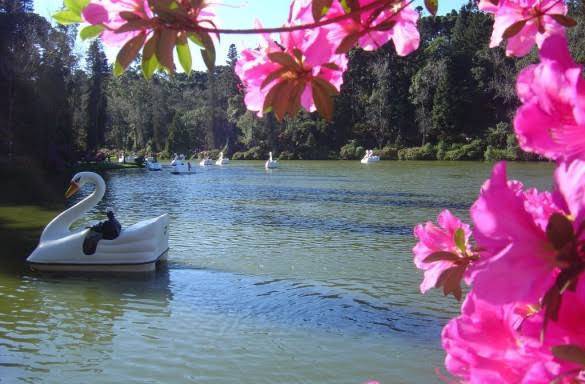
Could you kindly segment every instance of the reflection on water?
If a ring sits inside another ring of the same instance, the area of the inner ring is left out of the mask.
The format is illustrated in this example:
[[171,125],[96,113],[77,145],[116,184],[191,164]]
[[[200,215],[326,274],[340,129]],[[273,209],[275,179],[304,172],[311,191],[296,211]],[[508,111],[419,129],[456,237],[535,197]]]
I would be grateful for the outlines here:
[[[420,276],[411,265],[412,225],[436,216],[443,206],[463,215],[489,172],[489,165],[478,163],[410,163],[386,162],[367,167],[355,162],[284,162],[278,170],[266,174],[260,162],[235,162],[226,167],[200,168],[195,176],[172,176],[167,172],[129,171],[110,173],[107,178],[108,190],[104,199],[78,226],[101,219],[106,206],[114,206],[123,225],[167,212],[171,215],[171,250],[167,267],[154,274],[143,276],[0,275],[0,382],[60,383],[64,382],[281,383],[360,383],[372,378],[387,383],[437,382],[433,368],[443,365],[439,339],[441,327],[457,310],[456,304],[434,293],[423,297],[418,292]],[[550,170],[546,164],[514,164],[510,172],[532,186],[547,187]]]

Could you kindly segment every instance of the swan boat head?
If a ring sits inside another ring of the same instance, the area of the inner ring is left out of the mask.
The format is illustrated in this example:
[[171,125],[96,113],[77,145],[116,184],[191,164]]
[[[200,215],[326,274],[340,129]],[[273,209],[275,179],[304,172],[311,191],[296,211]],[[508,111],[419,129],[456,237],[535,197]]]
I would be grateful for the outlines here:
[[142,221],[123,229],[115,240],[99,240],[95,253],[88,255],[83,252],[83,245],[90,229],[70,230],[71,225],[100,202],[105,193],[106,186],[102,177],[92,172],[80,172],[73,177],[64,196],[69,198],[79,191],[85,184],[92,184],[96,187],[91,194],[53,219],[44,229],[37,247],[26,260],[33,269],[46,270],[137,271],[153,270],[157,260],[167,254],[169,236],[168,230],[169,222],[167,214],[154,218]]

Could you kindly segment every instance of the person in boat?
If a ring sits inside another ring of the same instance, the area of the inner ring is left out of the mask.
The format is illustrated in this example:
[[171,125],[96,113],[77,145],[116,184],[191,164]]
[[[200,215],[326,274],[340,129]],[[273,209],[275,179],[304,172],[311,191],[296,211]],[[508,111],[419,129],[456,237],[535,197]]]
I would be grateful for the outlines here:
[[121,230],[121,225],[115,217],[113,209],[108,208],[106,214],[108,219],[101,224],[101,229],[103,236],[102,238],[106,240],[111,240],[115,239],[120,236]]
[[107,220],[99,223],[91,227],[84,240],[83,246],[83,250],[86,255],[91,255],[95,253],[99,241],[103,239],[106,240],[113,240],[120,236],[121,230],[121,225],[115,217],[114,212],[112,208],[108,208],[106,213],[107,217]]

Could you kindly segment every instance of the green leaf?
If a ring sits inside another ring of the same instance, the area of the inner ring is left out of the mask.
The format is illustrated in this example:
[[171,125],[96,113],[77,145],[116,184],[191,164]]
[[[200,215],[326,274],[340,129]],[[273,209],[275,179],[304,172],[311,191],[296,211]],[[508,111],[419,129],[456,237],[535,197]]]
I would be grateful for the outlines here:
[[189,32],[188,35],[189,39],[197,45],[203,48],[205,48],[205,47],[201,38],[198,34],[194,32]]
[[464,255],[467,251],[466,246],[465,236],[465,232],[462,228],[458,228],[455,232],[454,237],[454,241],[456,245],[461,251]]
[[99,24],[97,25],[92,25],[84,27],[80,32],[80,37],[82,41],[83,41],[94,38],[100,35],[101,33],[105,28],[103,25]]
[[438,9],[438,0],[425,0],[424,2],[425,6],[428,11],[432,16],[436,16]]
[[152,55],[148,58],[146,58],[143,54],[141,66],[143,74],[143,75],[146,79],[150,80],[155,72],[159,66],[159,63],[156,57],[156,55]]
[[64,3],[65,7],[76,14],[81,15],[81,13],[85,7],[89,4],[89,0],[64,0]]
[[65,25],[69,25],[79,23],[83,22],[82,21],[82,19],[80,15],[70,10],[65,10],[55,13],[52,17],[60,24]]
[[565,215],[558,213],[554,213],[549,219],[546,229],[546,233],[549,240],[553,245],[556,250],[561,250],[568,243],[574,240],[575,237],[572,223]]
[[190,74],[192,67],[192,58],[189,46],[185,38],[185,42],[179,42],[176,46],[176,50],[178,55],[179,61],[185,73]]

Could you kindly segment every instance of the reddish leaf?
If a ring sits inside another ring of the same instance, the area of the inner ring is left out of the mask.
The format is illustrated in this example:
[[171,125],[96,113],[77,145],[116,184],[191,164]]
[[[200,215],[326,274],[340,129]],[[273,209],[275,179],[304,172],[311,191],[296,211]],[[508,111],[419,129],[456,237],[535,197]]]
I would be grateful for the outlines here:
[[460,284],[464,274],[465,270],[465,265],[451,267],[443,272],[439,277],[435,286],[436,288],[443,287],[443,291],[445,296],[452,294],[460,302],[462,295],[462,290]]
[[151,24],[149,20],[136,19],[138,20],[131,20],[122,25],[122,26],[115,31],[117,33],[124,33],[134,31],[143,30],[149,28]]
[[316,83],[317,83],[326,91],[327,95],[331,96],[335,96],[339,94],[339,92],[332,84],[322,78],[316,77],[311,80]]
[[262,83],[261,85],[261,89],[262,89],[275,80],[279,78],[284,74],[290,71],[289,70],[288,68],[283,67],[275,71],[270,73],[267,77]]
[[121,18],[127,21],[136,20],[140,19],[140,17],[136,14],[133,12],[125,11],[121,11],[119,14]]
[[552,355],[561,360],[572,362],[580,365],[585,367],[585,349],[579,346],[578,345],[567,345],[561,345],[552,347]]
[[160,34],[157,44],[156,55],[159,62],[172,73],[175,71],[175,67],[173,55],[173,51],[177,40],[177,31],[169,29],[163,29]]
[[160,31],[156,31],[148,40],[144,46],[143,53],[143,57],[147,59],[151,58],[155,53],[156,49],[160,35]]
[[287,101],[286,96],[288,92],[292,87],[291,82],[286,80],[282,81],[271,88],[266,97],[264,103],[263,110],[268,112],[271,108],[278,120],[282,120],[287,110]]
[[424,2],[425,6],[428,11],[432,16],[436,16],[438,9],[438,0],[425,0]]
[[289,105],[295,101],[291,99],[291,93],[295,84],[291,81],[284,81],[278,85],[282,85],[278,91],[273,102],[273,109],[276,116],[278,120],[283,120],[288,113],[291,108]]
[[300,69],[300,67],[298,63],[288,54],[283,52],[273,52],[268,54],[268,57],[271,61],[281,65],[284,67],[288,68],[295,71]]
[[130,40],[125,44],[119,52],[116,59],[116,63],[119,67],[119,71],[116,71],[118,75],[126,69],[131,62],[135,59],[143,45],[147,34],[141,33]]
[[438,252],[432,253],[432,254],[426,257],[423,261],[424,263],[428,263],[440,261],[456,261],[460,259],[459,256],[453,253],[449,252],[440,251]]
[[549,240],[553,245],[555,249],[560,250],[564,248],[568,243],[572,242],[575,239],[572,222],[564,215],[559,213],[554,213],[549,219],[546,229],[546,233]]
[[550,14],[549,16],[551,17],[558,23],[565,27],[573,27],[577,25],[577,22],[572,18],[568,16],[561,14]]
[[336,64],[331,62],[329,63],[323,64],[322,67],[328,68],[328,69],[337,71],[341,71],[341,68]]
[[206,49],[200,51],[204,62],[209,71],[212,71],[214,67],[216,58],[216,53],[214,44],[212,39],[207,32],[201,31],[198,35],[201,40],[201,42]]
[[332,4],[332,0],[313,0],[312,3],[312,13],[314,21],[319,21],[328,11]]
[[341,54],[349,52],[357,43],[361,35],[358,33],[351,33],[343,38],[341,42],[337,48],[335,52],[337,54]]
[[301,96],[305,88],[306,84],[304,81],[296,81],[290,93],[288,104],[287,114],[290,116],[294,116],[301,108]]
[[334,106],[332,97],[338,93],[336,89],[331,84],[324,80],[319,78],[313,78],[311,85],[312,87],[313,98],[318,112],[327,120],[332,120],[334,110]]
[[508,39],[517,35],[523,29],[527,22],[527,20],[522,20],[515,23],[510,26],[504,31],[503,36],[504,39]]
[[395,26],[397,22],[394,20],[386,20],[379,24],[374,27],[375,30],[382,31],[386,31],[391,29]]

